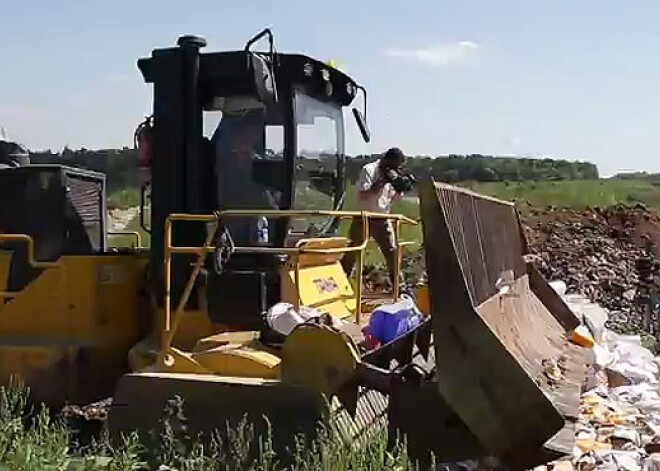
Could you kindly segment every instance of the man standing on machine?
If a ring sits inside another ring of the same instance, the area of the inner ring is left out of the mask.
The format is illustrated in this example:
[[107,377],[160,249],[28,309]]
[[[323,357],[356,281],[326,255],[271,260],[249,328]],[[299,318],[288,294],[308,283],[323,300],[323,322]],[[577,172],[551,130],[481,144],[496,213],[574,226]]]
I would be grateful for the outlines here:
[[[405,161],[405,156],[399,148],[390,148],[380,159],[362,166],[356,186],[359,210],[373,212],[389,214],[393,200],[400,198],[405,191],[409,191],[414,183],[413,175],[403,174],[402,167]],[[395,236],[391,221],[386,219],[371,219],[369,223],[369,234],[377,243],[385,259],[390,277],[393,283],[395,274],[396,243]],[[359,244],[362,239],[362,222],[358,219],[354,219],[349,232],[349,236],[353,244]],[[357,256],[357,252],[347,252],[342,260],[342,265],[346,273],[350,276]]]

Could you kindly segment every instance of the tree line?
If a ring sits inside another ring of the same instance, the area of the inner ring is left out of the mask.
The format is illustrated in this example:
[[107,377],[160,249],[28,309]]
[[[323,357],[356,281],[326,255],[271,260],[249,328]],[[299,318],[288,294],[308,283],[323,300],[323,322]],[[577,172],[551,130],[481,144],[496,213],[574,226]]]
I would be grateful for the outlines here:
[[58,164],[87,169],[106,174],[108,192],[139,186],[139,182],[137,169],[138,161],[137,150],[126,147],[122,149],[90,150],[85,149],[73,150],[66,148],[59,154],[48,151],[30,153],[30,161],[34,164]]
[[[406,168],[417,177],[430,174],[435,180],[450,183],[465,181],[493,182],[500,181],[521,181],[534,180],[539,181],[593,179],[599,179],[598,169],[595,164],[587,162],[547,159],[500,157],[476,154],[470,155],[452,155],[435,157],[417,156],[407,159]],[[348,160],[347,173],[349,180],[353,181],[357,179],[361,167],[367,162],[377,159],[378,155],[360,156]]]
[[[477,155],[450,155],[433,158],[425,156],[413,156],[407,159],[406,168],[418,178],[429,174],[436,180],[450,183],[464,181],[474,181],[487,182],[500,181],[597,179],[599,175],[595,164],[587,162],[547,159],[518,158]],[[82,149],[78,150],[64,149],[60,155],[49,151],[30,153],[32,163],[56,163],[85,168],[106,174],[109,191],[113,191],[138,186],[137,163],[137,150],[126,147],[122,149],[92,150]],[[380,157],[374,154],[351,157],[347,158],[346,173],[348,181],[355,182],[363,165]],[[309,160],[310,169],[319,162]]]

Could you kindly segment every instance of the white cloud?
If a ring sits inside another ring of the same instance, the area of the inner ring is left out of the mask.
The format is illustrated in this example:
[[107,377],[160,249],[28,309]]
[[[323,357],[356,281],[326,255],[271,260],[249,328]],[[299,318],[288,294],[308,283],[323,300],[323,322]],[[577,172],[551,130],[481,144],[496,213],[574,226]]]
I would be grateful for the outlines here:
[[424,64],[442,67],[447,67],[456,65],[462,62],[470,55],[477,51],[479,47],[476,43],[469,41],[462,41],[454,43],[448,43],[433,45],[425,48],[415,49],[402,49],[396,48],[385,50],[386,56],[408,59],[412,59]]

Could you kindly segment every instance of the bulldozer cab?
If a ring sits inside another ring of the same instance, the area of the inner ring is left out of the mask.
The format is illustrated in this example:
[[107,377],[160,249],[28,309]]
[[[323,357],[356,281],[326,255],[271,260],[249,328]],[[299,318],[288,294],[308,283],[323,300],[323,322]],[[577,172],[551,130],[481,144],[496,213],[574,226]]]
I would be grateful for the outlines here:
[[[242,51],[202,53],[206,40],[193,36],[181,36],[176,47],[154,50],[149,58],[139,59],[138,66],[146,82],[153,85],[153,155],[150,166],[151,230],[151,273],[157,292],[161,286],[166,218],[172,214],[209,214],[219,210],[290,210],[300,209],[331,210],[342,209],[345,191],[344,119],[342,109],[353,101],[362,88],[349,77],[335,68],[307,56],[275,52],[270,31],[266,29],[248,42]],[[265,307],[278,301],[280,283],[276,275],[283,258],[270,254],[235,254],[220,276],[209,268],[207,282],[211,306],[221,306],[222,316],[242,311],[248,319],[261,316]],[[228,218],[222,224],[236,245],[246,247],[293,247],[302,238],[334,235],[339,221],[329,215],[308,218],[254,216]],[[183,223],[177,225],[172,242],[178,246],[202,246],[205,235],[199,224]],[[191,269],[191,257],[180,256],[173,264],[172,273],[174,299],[178,297]],[[264,37],[270,41],[267,52],[253,52],[253,45]],[[367,139],[366,122],[360,111],[353,111]],[[231,285],[231,303],[225,303],[227,291]],[[264,294],[255,304],[254,291]],[[191,302],[194,309],[196,296],[191,296]]]

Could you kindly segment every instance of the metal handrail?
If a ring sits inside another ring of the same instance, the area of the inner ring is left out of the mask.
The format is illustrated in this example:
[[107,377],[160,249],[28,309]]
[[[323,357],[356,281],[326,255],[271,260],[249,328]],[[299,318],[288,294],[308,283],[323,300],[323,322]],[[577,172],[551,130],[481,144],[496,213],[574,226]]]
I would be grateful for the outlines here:
[[142,246],[142,240],[141,235],[139,232],[135,231],[108,231],[108,236],[134,236],[136,239],[136,244],[135,248],[141,248]]
[[[399,241],[399,228],[401,223],[417,225],[417,221],[398,214],[389,214],[360,211],[294,210],[224,210],[211,214],[196,214],[174,213],[167,216],[164,227],[164,280],[165,284],[164,319],[161,341],[161,355],[166,354],[169,350],[195,282],[200,273],[207,254],[212,253],[217,249],[211,243],[222,217],[269,216],[275,218],[282,218],[294,216],[330,216],[342,219],[362,218],[362,242],[358,245],[346,247],[330,248],[280,247],[234,247],[235,253],[270,253],[289,254],[294,257],[295,281],[299,287],[299,258],[301,254],[317,253],[322,254],[332,254],[352,252],[358,252],[355,320],[360,323],[362,294],[362,279],[364,264],[364,253],[369,240],[369,219],[383,219],[394,220],[396,224],[395,234],[396,248],[396,270],[397,276],[393,283],[393,297],[398,299],[401,248],[409,243]],[[171,272],[172,258],[173,254],[197,254],[197,259],[173,315],[171,309]],[[184,221],[213,223],[204,243],[201,247],[178,247],[172,245],[173,233],[172,235],[174,221]]]
[[31,236],[24,234],[0,234],[0,243],[4,242],[21,241],[26,243],[28,247],[28,261],[32,267],[37,268],[47,268],[58,267],[63,266],[58,262],[45,262],[37,261],[34,256],[34,240]]
[[[399,214],[392,214],[364,211],[347,211],[325,210],[222,210],[215,213],[220,217],[226,216],[233,217],[264,216],[270,216],[276,218],[282,218],[294,216],[327,216],[338,217],[343,219],[348,218],[360,217],[364,215],[371,219],[381,219],[398,220],[413,225],[418,225],[418,221]],[[216,216],[207,214],[196,214],[174,213],[169,215],[168,219],[175,220],[204,221],[211,222],[215,220]]]
[[[45,262],[37,261],[34,256],[34,239],[30,236],[26,234],[0,234],[0,243],[5,242],[22,242],[26,243],[28,250],[28,263],[34,268],[61,268],[62,264],[58,262]],[[19,291],[0,291],[0,299],[14,298]]]

